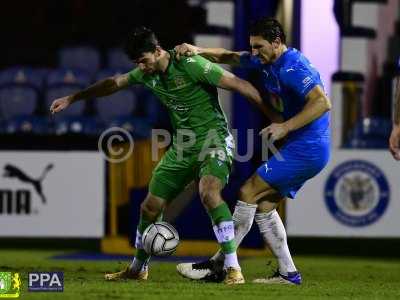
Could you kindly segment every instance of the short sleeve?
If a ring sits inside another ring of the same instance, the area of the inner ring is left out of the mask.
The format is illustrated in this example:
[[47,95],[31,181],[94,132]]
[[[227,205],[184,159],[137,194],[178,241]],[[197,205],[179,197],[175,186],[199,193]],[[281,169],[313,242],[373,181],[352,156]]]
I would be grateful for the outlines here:
[[320,85],[320,81],[317,77],[311,70],[302,64],[297,64],[296,66],[292,66],[284,68],[281,72],[281,77],[284,84],[292,90],[295,94],[304,99],[306,96],[315,86]]
[[224,72],[224,69],[217,65],[202,57],[197,55],[197,56],[188,57],[183,60],[184,66],[190,77],[197,82],[201,82],[210,84],[214,86],[218,85],[222,76]]
[[136,68],[134,69],[128,73],[128,83],[131,85],[135,84],[142,83],[142,79],[144,74],[143,73],[139,68]]
[[260,60],[256,57],[252,55],[248,52],[242,52],[240,56],[240,67],[248,69],[257,69],[263,66]]

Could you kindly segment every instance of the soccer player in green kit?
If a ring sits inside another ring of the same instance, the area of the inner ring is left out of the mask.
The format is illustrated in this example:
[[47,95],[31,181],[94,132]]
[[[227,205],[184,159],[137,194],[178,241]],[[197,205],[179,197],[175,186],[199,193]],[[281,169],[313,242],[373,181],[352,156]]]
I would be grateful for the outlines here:
[[[234,143],[231,135],[228,130],[226,119],[219,105],[217,87],[238,92],[257,105],[265,114],[269,113],[256,89],[249,83],[235,76],[200,56],[195,56],[177,60],[174,51],[166,51],[161,48],[154,33],[147,28],[141,27],[134,30],[128,38],[125,50],[130,59],[137,64],[137,68],[128,73],[99,81],[86,89],[75,94],[56,99],[50,107],[51,113],[57,113],[78,100],[106,96],[134,84],[143,84],[155,94],[167,108],[174,131],[173,143],[155,169],[149,185],[149,192],[142,204],[135,245],[137,250],[135,259],[124,271],[105,275],[105,280],[131,279],[146,280],[148,276],[148,262],[151,257],[142,249],[141,236],[146,227],[160,218],[165,207],[172,200],[193,180],[198,180],[201,200],[211,219],[216,237],[225,255],[224,266],[226,271],[225,284],[240,284],[244,282],[236,253],[236,245],[234,241],[234,230],[231,212],[221,196],[221,191],[228,180],[232,164]],[[190,144],[185,139],[190,138],[196,141]],[[185,136],[178,137],[183,130]],[[204,153],[204,147],[209,150]]]

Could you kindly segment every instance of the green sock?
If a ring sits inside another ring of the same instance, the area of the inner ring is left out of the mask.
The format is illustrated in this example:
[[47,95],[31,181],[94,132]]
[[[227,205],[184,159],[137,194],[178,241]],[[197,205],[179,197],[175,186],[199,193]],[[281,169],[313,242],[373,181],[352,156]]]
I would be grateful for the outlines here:
[[214,232],[221,247],[221,249],[224,254],[228,254],[236,252],[236,244],[234,240],[234,226],[231,213],[227,204],[224,201],[222,204],[208,212],[213,224]]
[[[150,255],[146,253],[142,247],[139,245],[141,245],[141,241],[142,235],[146,228],[152,224],[153,222],[141,214],[140,217],[139,223],[137,229],[137,236],[135,244],[136,249],[136,255],[135,257],[139,260],[147,263],[150,257]],[[161,221],[163,216],[162,212],[158,217],[156,221]],[[141,240],[139,242],[138,238],[139,239]]]
[[139,223],[137,229],[136,240],[135,245],[136,249],[136,253],[135,258],[142,262],[146,262],[147,263],[150,257],[150,255],[145,252],[142,246],[142,241],[141,243],[142,235],[145,230],[152,222],[142,215],[141,213]]

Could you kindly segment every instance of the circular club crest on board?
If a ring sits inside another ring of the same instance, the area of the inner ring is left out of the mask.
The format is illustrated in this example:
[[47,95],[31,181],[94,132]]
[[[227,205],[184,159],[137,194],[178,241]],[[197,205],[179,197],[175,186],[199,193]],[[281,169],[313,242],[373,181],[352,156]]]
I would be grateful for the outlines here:
[[390,192],[388,183],[382,171],[375,165],[369,162],[361,160],[353,160],[342,163],[333,170],[326,183],[325,188],[325,202],[329,211],[335,219],[344,224],[350,226],[359,227],[369,225],[375,222],[384,214],[389,202]]

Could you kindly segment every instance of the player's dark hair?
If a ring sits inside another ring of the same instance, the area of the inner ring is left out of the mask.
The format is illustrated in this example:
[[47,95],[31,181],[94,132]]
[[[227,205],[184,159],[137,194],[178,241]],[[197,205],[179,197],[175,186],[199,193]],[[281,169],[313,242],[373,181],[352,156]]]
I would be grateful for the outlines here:
[[252,36],[261,36],[269,42],[272,43],[275,39],[279,37],[282,43],[285,44],[286,42],[286,36],[283,29],[282,25],[275,19],[271,18],[267,17],[269,18],[262,18],[253,22],[250,26],[249,34]]
[[155,34],[152,30],[142,26],[143,27],[138,27],[132,30],[129,34],[126,40],[124,49],[126,53],[131,60],[135,60],[139,58],[146,52],[154,52],[159,44],[158,40]]

